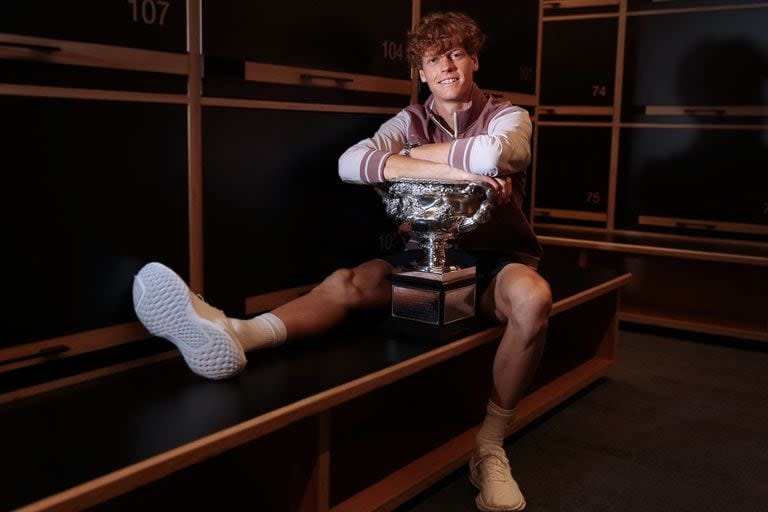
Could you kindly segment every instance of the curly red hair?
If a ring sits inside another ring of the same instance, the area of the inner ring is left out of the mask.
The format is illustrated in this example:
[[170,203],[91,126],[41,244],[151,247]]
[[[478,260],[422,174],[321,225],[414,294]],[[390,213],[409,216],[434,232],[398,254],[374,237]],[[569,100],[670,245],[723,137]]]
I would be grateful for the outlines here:
[[461,48],[471,54],[477,54],[485,41],[486,37],[473,19],[463,13],[455,12],[435,12],[424,17],[415,29],[409,32],[407,50],[408,60],[413,67],[421,67],[422,58],[428,53],[440,54],[455,48]]

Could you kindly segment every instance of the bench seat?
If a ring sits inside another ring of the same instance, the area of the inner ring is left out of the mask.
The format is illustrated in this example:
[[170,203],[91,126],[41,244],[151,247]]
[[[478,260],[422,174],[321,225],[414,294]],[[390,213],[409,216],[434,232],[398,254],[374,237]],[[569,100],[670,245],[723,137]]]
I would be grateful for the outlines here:
[[[6,475],[2,500],[3,509],[42,510],[135,510],[150,500],[172,506],[202,507],[207,499],[211,506],[226,508],[220,496],[267,510],[384,510],[402,502],[465,462],[490,389],[490,361],[503,328],[480,322],[469,332],[443,342],[414,335],[393,335],[385,314],[366,312],[320,338],[250,353],[248,367],[235,379],[214,382],[195,377],[178,357],[1,405],[0,420],[3,426],[2,451]],[[632,277],[606,269],[544,266],[542,273],[552,286],[555,302],[546,354],[530,394],[521,402],[514,431],[597,379],[612,365],[617,326],[616,311],[619,291]],[[363,446],[377,445],[366,457],[360,454]]]

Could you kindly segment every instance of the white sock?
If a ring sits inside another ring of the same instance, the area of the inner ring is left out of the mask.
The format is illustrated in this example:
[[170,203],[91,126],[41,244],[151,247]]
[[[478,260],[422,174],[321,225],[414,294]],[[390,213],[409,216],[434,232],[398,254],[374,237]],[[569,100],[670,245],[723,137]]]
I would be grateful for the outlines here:
[[477,447],[483,446],[488,447],[495,446],[502,447],[505,436],[506,430],[514,417],[515,413],[515,409],[508,410],[502,408],[489,400],[487,407],[487,413],[478,433],[476,437]]
[[286,328],[281,319],[271,313],[265,313],[247,320],[229,319],[229,320],[242,346],[244,351],[248,351],[281,344],[286,340],[287,334]]

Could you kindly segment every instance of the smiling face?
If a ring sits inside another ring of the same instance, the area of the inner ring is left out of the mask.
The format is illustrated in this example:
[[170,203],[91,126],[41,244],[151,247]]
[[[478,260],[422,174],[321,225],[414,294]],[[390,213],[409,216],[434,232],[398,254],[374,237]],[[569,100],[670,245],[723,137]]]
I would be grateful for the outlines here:
[[448,110],[454,110],[456,105],[470,101],[473,83],[473,74],[478,68],[477,54],[470,54],[462,48],[453,48],[446,51],[438,51],[428,52],[422,57],[419,72],[421,81],[427,84],[439,106],[455,105]]

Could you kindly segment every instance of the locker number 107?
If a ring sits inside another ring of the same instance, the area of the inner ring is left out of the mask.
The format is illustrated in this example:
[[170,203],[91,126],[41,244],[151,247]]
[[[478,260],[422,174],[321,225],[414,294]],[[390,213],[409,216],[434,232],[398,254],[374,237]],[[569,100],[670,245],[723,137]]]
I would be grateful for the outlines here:
[[171,2],[164,0],[128,0],[128,3],[131,7],[131,18],[134,23],[143,23],[147,25],[164,25],[166,15]]

